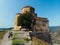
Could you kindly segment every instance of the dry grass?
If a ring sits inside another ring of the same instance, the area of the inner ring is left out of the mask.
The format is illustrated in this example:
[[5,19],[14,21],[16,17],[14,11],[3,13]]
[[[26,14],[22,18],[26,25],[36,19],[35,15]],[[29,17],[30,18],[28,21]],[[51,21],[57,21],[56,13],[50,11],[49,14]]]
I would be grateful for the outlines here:
[[0,30],[0,38],[1,40],[7,31]]
[[31,44],[32,45],[49,45],[48,42],[46,42],[40,39],[38,39],[34,37],[33,36],[33,40]]

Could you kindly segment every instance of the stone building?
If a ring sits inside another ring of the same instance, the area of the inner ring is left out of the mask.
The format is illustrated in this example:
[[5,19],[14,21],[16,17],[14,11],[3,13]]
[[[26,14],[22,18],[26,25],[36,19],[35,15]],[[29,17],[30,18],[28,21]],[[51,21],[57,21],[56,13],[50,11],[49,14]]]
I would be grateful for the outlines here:
[[[35,31],[36,31],[36,35],[34,35],[38,38],[36,39],[40,38],[46,41],[51,44],[52,44],[50,38],[49,31],[49,27],[48,29],[49,25],[49,20],[46,18],[42,17],[38,17],[36,13],[35,14],[35,9],[33,7],[29,6],[26,6],[22,8],[22,13],[17,13],[14,21],[14,30],[20,30],[22,27],[17,24],[19,24],[18,21],[20,15],[24,13],[29,12],[33,15],[36,22],[36,24],[32,26],[34,27],[30,28]],[[34,40],[33,39],[33,41],[34,41]]]
[[26,6],[22,8],[22,13],[17,13],[15,18],[14,25],[14,30],[20,30],[21,26],[16,25],[18,24],[18,18],[20,15],[21,14],[28,12],[30,12],[34,17],[36,21],[36,23],[32,28],[32,30],[35,30],[43,32],[49,32],[48,25],[49,27],[49,22],[47,18],[40,17],[39,18],[35,12],[35,9],[33,7],[29,6]]

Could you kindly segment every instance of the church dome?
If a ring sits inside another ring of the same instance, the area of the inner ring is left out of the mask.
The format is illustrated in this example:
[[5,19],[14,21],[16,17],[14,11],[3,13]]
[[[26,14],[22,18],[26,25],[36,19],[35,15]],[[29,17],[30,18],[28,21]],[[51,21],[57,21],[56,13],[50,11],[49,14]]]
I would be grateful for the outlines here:
[[34,13],[35,9],[33,7],[29,6],[24,6],[22,9],[22,13],[24,13],[29,12]]

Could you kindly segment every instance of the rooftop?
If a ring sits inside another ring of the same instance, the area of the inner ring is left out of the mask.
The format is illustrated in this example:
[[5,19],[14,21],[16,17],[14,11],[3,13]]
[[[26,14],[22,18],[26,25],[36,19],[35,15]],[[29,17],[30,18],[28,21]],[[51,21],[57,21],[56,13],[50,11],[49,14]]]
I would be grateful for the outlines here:
[[34,10],[35,10],[34,7],[30,6],[25,6],[21,9],[29,7],[33,9]]
[[15,15],[20,15],[22,13],[18,13]]

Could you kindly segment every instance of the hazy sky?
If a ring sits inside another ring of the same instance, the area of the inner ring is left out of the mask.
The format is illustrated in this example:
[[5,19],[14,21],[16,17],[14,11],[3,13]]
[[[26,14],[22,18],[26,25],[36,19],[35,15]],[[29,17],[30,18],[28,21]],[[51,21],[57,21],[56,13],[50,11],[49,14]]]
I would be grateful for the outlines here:
[[48,18],[49,22],[49,26],[60,26],[60,0],[0,0],[0,28],[3,27],[13,27],[14,25],[14,19],[16,15],[16,13],[21,13],[22,6],[23,7],[28,5],[31,6],[35,8],[35,11],[39,17],[44,17]]

